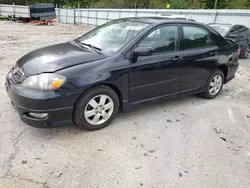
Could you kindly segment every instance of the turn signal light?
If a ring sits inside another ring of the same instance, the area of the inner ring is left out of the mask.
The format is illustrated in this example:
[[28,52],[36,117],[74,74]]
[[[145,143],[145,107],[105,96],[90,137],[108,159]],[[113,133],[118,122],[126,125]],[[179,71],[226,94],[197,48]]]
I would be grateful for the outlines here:
[[52,89],[56,89],[60,87],[61,87],[61,86],[64,82],[64,80],[56,80],[52,82],[50,88]]

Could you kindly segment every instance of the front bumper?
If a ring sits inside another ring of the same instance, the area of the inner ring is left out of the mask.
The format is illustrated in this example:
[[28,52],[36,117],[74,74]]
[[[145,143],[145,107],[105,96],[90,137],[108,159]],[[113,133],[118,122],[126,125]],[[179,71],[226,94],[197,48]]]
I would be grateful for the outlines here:
[[[73,124],[72,118],[73,112],[73,107],[76,101],[81,93],[80,91],[66,92],[60,92],[52,91],[46,92],[27,88],[23,88],[21,84],[14,84],[7,76],[5,86],[9,97],[13,105],[17,110],[19,114],[22,121],[31,126],[41,128],[46,128],[62,126],[69,125]],[[45,118],[37,118],[29,114],[31,113],[46,113],[49,115]]]
[[[54,109],[42,110],[26,109],[26,108],[15,105],[12,100],[12,103],[15,108],[18,112],[20,116],[20,119],[25,123],[33,127],[42,128],[58,127],[62,126],[71,125],[73,124],[72,117],[73,111],[73,107],[69,107]],[[29,115],[30,112],[35,113],[46,113],[49,115],[45,118],[36,118]]]

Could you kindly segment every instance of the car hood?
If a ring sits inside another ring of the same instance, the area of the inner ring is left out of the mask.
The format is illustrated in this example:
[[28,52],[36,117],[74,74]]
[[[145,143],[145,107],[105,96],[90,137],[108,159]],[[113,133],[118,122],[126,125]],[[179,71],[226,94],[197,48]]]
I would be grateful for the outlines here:
[[22,57],[17,61],[17,66],[22,68],[23,71],[25,76],[28,76],[45,72],[54,72],[60,69],[66,68],[67,67],[89,62],[106,58],[107,56],[104,55],[96,52],[95,51],[90,49],[90,50],[83,48],[79,46],[74,42],[66,42],[68,43],[63,43],[49,46],[39,49],[29,53]]

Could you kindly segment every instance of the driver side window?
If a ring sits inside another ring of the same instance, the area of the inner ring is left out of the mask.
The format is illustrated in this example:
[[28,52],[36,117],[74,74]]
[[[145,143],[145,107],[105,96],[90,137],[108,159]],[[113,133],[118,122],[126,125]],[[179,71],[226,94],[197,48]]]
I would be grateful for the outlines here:
[[156,29],[151,32],[140,42],[139,46],[142,47],[152,47],[153,51],[153,54],[163,53],[175,51],[179,49],[179,44],[180,40],[179,39],[179,35],[178,26],[174,26],[172,25],[170,26],[164,26]]

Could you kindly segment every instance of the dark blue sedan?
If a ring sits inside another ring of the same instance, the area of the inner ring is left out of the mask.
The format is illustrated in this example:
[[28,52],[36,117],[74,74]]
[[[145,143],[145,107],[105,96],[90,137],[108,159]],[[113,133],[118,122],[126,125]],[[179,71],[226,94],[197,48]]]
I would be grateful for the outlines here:
[[18,111],[22,121],[32,126],[46,128],[71,124],[75,124],[81,128],[89,130],[96,130],[107,126],[115,117],[119,110],[129,109],[142,103],[158,99],[179,97],[198,93],[206,99],[213,99],[219,94],[224,84],[233,79],[238,68],[237,46],[232,43],[228,43],[223,37],[210,27],[192,21],[171,19],[159,17],[139,17],[115,20],[98,27],[79,38],[69,42],[50,46],[36,50],[20,58],[7,75],[6,82],[6,90],[11,101]]

